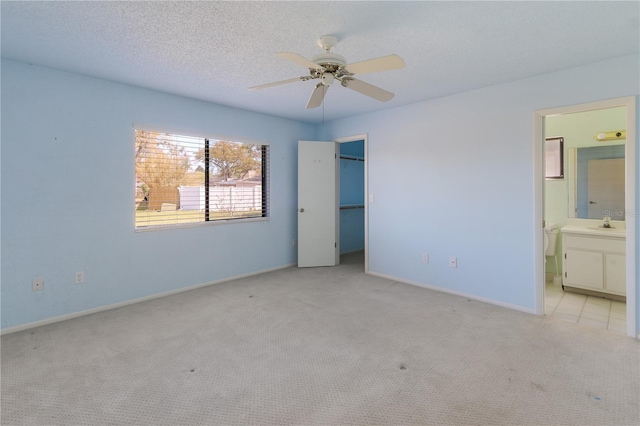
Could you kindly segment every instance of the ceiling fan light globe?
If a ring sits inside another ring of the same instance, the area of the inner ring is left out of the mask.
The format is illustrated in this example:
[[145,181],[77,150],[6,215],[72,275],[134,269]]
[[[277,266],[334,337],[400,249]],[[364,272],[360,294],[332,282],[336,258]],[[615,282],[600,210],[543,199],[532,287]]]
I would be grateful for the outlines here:
[[333,83],[334,79],[334,75],[331,73],[326,72],[322,74],[321,81],[324,86],[329,86]]

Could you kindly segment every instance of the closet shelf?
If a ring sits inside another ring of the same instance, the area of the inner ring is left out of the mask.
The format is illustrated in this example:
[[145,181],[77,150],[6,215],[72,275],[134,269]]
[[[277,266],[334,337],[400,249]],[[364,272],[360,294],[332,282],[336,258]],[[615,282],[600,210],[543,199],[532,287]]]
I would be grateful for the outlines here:
[[340,210],[357,209],[362,209],[365,207],[364,204],[350,204],[346,205],[342,205],[340,206]]
[[359,161],[363,162],[365,161],[364,158],[354,156],[344,155],[340,155],[340,159],[351,160],[355,161]]

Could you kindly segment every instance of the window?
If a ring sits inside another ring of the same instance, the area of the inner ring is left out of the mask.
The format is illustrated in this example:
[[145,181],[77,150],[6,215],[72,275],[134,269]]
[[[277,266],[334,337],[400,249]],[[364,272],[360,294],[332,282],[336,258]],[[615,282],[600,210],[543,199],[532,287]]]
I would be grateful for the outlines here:
[[135,131],[135,171],[136,175],[135,220],[136,229],[144,229],[223,220],[237,220],[268,217],[268,145],[252,144],[234,141],[210,139],[140,130]]
[[564,177],[563,169],[564,163],[563,149],[564,137],[555,137],[551,138],[546,138],[545,143],[545,179],[563,179]]

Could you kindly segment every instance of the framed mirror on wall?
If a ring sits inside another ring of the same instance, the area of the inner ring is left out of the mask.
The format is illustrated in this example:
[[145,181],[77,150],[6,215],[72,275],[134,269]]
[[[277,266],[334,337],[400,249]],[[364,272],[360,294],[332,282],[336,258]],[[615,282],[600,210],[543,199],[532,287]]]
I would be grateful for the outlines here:
[[616,145],[582,147],[569,149],[569,173],[570,177],[568,186],[569,198],[569,217],[588,219],[601,219],[606,216],[614,220],[625,221],[625,144]]

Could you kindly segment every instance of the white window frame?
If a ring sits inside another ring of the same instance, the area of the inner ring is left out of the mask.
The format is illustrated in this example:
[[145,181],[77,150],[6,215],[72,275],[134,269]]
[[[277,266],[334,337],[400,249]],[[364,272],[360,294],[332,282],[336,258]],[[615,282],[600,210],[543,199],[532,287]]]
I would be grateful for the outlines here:
[[[136,232],[143,232],[172,229],[227,224],[262,221],[268,221],[270,217],[270,163],[269,159],[270,153],[270,146],[268,142],[232,137],[214,137],[187,135],[188,132],[158,131],[139,126],[134,129],[134,149],[137,142],[138,131],[158,134],[169,138],[174,137],[180,139],[202,140],[202,148],[205,153],[205,164],[209,161],[207,153],[209,148],[215,143],[224,141],[233,143],[257,146],[261,153],[260,158],[261,177],[260,216],[254,215],[233,217],[233,211],[228,217],[214,213],[216,208],[210,196],[211,187],[210,168],[204,166],[205,176],[202,183],[205,193],[205,207],[202,213],[202,220],[176,220],[172,223],[147,224],[143,226],[144,221],[139,219],[139,203],[138,199],[139,187],[138,177],[136,172],[136,187],[134,193],[134,227]],[[134,154],[134,165],[138,163]]]

